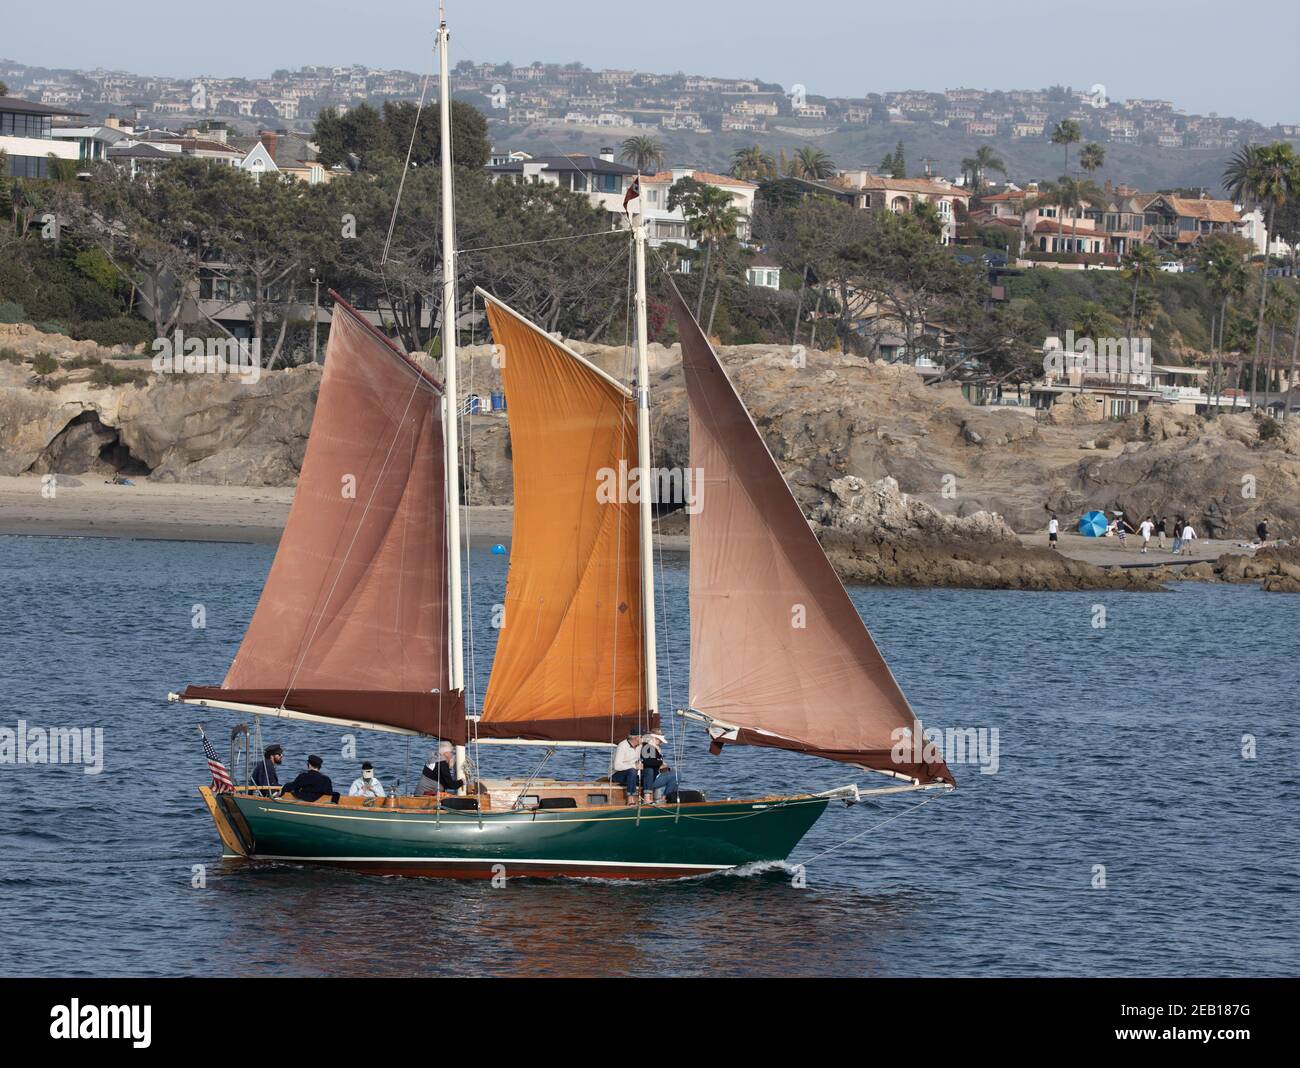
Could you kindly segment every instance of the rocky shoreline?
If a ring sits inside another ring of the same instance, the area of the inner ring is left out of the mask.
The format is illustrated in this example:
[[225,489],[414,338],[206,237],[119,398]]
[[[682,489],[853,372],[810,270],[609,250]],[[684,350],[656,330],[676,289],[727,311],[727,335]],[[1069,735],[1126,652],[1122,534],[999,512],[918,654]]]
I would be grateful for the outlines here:
[[[973,407],[954,384],[926,387],[912,369],[834,353],[739,345],[719,350],[721,357],[828,554],[847,582],[1040,590],[1158,590],[1175,578],[1236,581],[1248,572],[1269,589],[1290,590],[1298,578],[1261,552],[1250,566],[1225,560],[1137,567],[1134,559],[1103,565],[1024,543],[1055,511],[1068,531],[1071,517],[1088,508],[1143,514],[1189,515],[1203,539],[1246,539],[1260,518],[1268,518],[1273,536],[1300,537],[1300,420],[1268,425],[1254,415],[1230,415],[1211,420],[1158,408],[1117,422],[1095,422],[1078,406],[1058,406],[1045,417],[1028,409]],[[0,476],[66,475],[97,484],[118,474],[132,477],[154,494],[174,485],[180,509],[201,508],[202,487],[245,493],[248,517],[232,519],[215,493],[214,513],[191,525],[164,514],[155,521],[171,532],[241,541],[241,530],[259,530],[258,540],[274,540],[283,517],[256,513],[284,511],[301,462],[321,371],[315,366],[263,371],[253,383],[232,375],[152,373],[149,360],[39,333],[29,326],[0,327],[0,455]],[[507,510],[513,497],[508,420],[496,414],[468,416],[464,440],[472,462],[464,493],[471,505]],[[678,350],[652,345],[656,467],[682,470],[690,464],[683,387]],[[98,500],[86,516],[62,514],[62,530],[149,536],[151,515],[107,521],[93,511],[119,500]],[[489,346],[462,349],[462,381],[483,400],[502,387]],[[0,532],[48,530],[52,509],[28,510],[26,498],[0,496]],[[622,372],[624,349],[573,343],[575,349],[613,374]],[[668,548],[681,548],[686,517],[669,513],[658,522]],[[37,382],[30,360],[37,351],[55,356],[60,369]]]

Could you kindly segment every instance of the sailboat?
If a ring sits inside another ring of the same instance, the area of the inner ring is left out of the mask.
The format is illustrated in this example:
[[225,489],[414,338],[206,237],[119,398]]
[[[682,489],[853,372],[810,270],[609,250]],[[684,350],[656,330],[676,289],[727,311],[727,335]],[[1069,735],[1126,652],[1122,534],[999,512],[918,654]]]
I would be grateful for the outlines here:
[[[509,413],[515,499],[503,622],[481,710],[467,707],[463,662],[456,324],[446,18],[439,28],[442,136],[444,381],[414,362],[337,295],[318,400],[293,505],[262,595],[222,685],[188,687],[170,700],[248,714],[435,738],[455,744],[458,769],[468,769],[467,745],[611,746],[630,731],[659,731],[652,494],[606,501],[595,491],[604,471],[635,468],[645,488],[651,479],[645,219],[628,215],[636,266],[636,378],[622,382],[481,289],[492,339],[504,354],[502,375]],[[466,878],[508,876],[681,877],[785,860],[832,801],[955,786],[939,755],[908,742],[920,724],[840,582],[711,345],[675,288],[670,301],[681,343],[689,415],[691,468],[703,473],[703,507],[690,517],[690,698],[680,722],[701,724],[713,754],[742,744],[808,754],[890,778],[888,786],[712,800],[686,789],[650,805],[610,781],[474,776],[458,796],[325,797],[309,804],[242,784],[228,791],[199,788],[228,856],[251,860],[319,864],[371,873]]]

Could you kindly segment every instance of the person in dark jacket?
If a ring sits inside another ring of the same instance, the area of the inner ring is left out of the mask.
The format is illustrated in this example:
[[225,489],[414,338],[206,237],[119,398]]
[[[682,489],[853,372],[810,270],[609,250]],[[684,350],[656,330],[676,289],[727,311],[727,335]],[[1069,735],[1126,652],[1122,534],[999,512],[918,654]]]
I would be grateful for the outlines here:
[[425,796],[443,793],[454,793],[464,785],[464,781],[455,776],[454,746],[449,742],[442,742],[436,751],[430,754],[429,762],[423,769],[416,792],[416,796]]
[[299,800],[313,802],[324,796],[334,794],[331,780],[320,771],[323,763],[319,756],[312,755],[308,757],[308,769],[300,774],[282,790],[284,795],[291,795]]
[[265,747],[263,758],[253,765],[251,778],[254,785],[264,788],[262,792],[269,795],[274,788],[279,786],[277,767],[283,762],[283,747],[278,744],[272,744]]

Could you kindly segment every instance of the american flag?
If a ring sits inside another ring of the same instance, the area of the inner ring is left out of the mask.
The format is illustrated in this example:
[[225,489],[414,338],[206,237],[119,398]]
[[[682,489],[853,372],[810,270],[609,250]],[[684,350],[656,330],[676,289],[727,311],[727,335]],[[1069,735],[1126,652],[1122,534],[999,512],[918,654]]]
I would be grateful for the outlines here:
[[204,734],[202,740],[204,751],[212,777],[212,789],[214,793],[234,792],[233,783],[226,768],[219,758],[217,751]]

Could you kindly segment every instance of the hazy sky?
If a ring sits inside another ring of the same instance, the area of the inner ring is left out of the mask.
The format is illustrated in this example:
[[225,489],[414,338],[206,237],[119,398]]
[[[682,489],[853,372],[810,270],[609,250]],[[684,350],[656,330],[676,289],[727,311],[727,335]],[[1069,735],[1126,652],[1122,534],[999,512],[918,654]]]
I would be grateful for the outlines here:
[[[451,0],[452,57],[515,63],[580,61],[590,66],[755,77],[789,86],[801,82],[813,94],[861,96],[869,92],[909,88],[1036,88],[1058,83],[1084,89],[1102,83],[1112,98],[1154,97],[1172,100],[1187,111],[1253,118],[1262,122],[1300,122],[1300,65],[1293,56],[1300,29],[1300,6],[1293,0],[1254,0],[1238,5],[1192,0],[1095,0],[1077,5],[1037,0],[929,0],[881,5],[865,0],[656,0],[642,5],[613,0],[598,4],[556,0]],[[183,4],[173,0],[43,0],[22,16],[4,19],[0,55],[20,62],[55,67],[110,68],[169,75],[265,75],[278,68],[318,62],[428,70],[437,4],[410,0],[226,0],[216,5]]]

